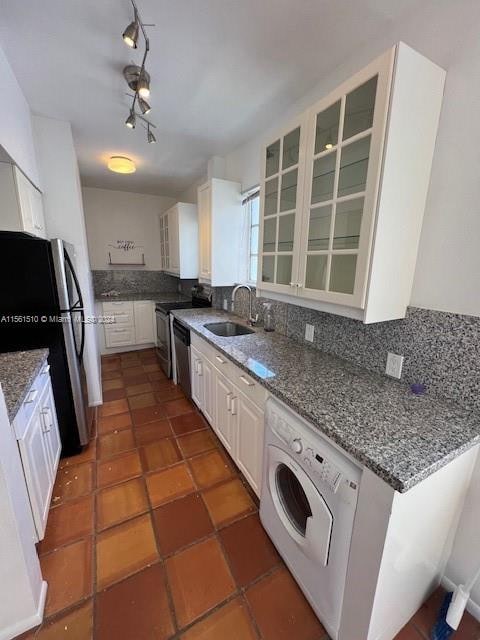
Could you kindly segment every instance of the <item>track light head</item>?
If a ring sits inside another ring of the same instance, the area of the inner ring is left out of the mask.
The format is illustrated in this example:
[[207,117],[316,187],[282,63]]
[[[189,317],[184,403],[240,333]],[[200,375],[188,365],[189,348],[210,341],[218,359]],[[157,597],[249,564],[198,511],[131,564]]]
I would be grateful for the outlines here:
[[137,101],[140,109],[142,113],[142,115],[146,115],[147,114],[151,111],[151,107],[147,101],[140,97],[138,97]]
[[137,49],[137,43],[139,32],[139,23],[136,17],[135,20],[130,23],[126,28],[122,35],[123,39],[126,44],[132,48]]
[[141,98],[148,98],[150,95],[150,77],[148,73],[147,74],[144,69],[140,72],[137,83],[137,92]]
[[136,124],[136,118],[135,113],[131,109],[130,113],[125,122],[125,124],[128,128],[133,129],[135,128]]
[[148,127],[147,134],[147,140],[149,144],[156,143],[156,138],[150,129],[150,127]]

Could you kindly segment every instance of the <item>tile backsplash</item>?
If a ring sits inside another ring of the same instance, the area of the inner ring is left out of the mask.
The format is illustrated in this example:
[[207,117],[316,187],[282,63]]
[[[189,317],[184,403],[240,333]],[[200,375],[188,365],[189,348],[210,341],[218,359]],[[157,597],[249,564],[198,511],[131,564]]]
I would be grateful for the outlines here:
[[[420,382],[426,384],[429,393],[454,400],[465,408],[480,411],[480,318],[413,307],[409,307],[406,319],[366,325],[359,321],[264,298],[254,298],[254,314],[259,313],[259,323],[263,322],[264,302],[271,302],[275,318],[275,330],[301,343],[310,344],[315,348],[353,362],[369,370],[384,374],[388,351],[405,356],[401,380],[409,383]],[[244,318],[248,318],[248,294],[246,290],[238,290],[233,312]],[[223,298],[231,299],[232,287],[214,289],[213,305],[217,308],[223,308]],[[314,326],[314,343],[309,343],[304,340],[306,322]]]
[[92,270],[92,277],[95,296],[114,290],[122,293],[153,292],[157,291],[166,292],[177,292],[180,280],[179,279],[159,271],[124,269],[120,270]]

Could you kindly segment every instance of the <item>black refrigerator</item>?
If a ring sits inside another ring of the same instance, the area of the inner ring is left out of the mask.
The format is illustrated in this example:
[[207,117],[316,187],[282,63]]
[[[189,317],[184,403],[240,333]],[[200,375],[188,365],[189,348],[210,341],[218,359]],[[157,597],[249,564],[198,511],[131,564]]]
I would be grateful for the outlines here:
[[60,239],[46,240],[23,233],[0,231],[0,352],[18,351],[45,347],[49,349],[50,372],[62,444],[62,456],[73,455],[79,452],[89,439],[89,427],[87,417],[87,388],[83,361],[85,338],[85,320],[82,296],[75,271],[75,256],[74,247]]

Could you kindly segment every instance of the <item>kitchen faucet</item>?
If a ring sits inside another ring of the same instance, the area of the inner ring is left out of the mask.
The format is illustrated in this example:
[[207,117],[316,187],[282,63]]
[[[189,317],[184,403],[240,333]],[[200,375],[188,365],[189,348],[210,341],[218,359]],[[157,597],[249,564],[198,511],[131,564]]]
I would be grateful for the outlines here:
[[254,326],[258,320],[258,314],[252,315],[252,297],[253,293],[252,288],[248,285],[242,284],[238,284],[240,285],[235,286],[232,292],[231,300],[232,304],[232,311],[234,306],[235,296],[236,292],[240,289],[243,288],[247,289],[249,293],[249,318],[247,324],[251,326]]

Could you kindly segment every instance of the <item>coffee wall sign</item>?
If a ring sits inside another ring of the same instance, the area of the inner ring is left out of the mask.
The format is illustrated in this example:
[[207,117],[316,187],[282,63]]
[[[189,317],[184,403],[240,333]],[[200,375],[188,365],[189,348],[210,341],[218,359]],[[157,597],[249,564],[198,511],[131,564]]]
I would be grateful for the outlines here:
[[128,265],[145,266],[145,262],[144,247],[135,241],[128,239],[118,239],[107,243],[107,263],[110,265]]

